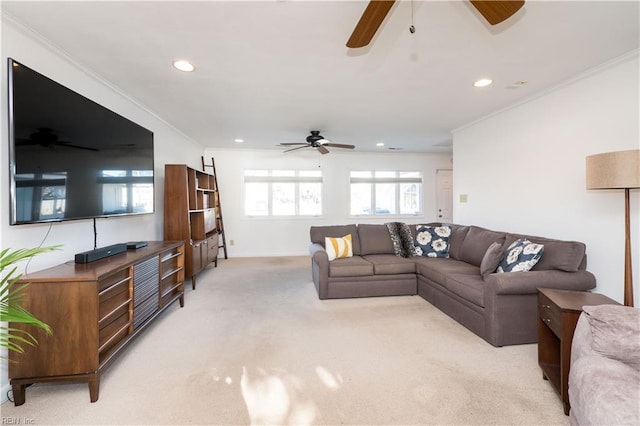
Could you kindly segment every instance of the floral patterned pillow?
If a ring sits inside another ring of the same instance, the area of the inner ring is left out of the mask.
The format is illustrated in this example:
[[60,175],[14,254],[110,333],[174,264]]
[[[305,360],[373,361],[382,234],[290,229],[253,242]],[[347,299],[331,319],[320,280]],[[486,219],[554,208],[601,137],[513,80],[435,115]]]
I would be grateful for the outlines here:
[[438,226],[416,225],[416,231],[415,246],[417,255],[427,257],[432,257],[449,258],[449,241],[451,233],[451,228],[448,226]]
[[510,245],[507,249],[497,269],[496,273],[513,272],[521,272],[528,271],[539,261],[543,254],[544,250],[544,245],[540,244],[536,244],[524,238],[521,238]]

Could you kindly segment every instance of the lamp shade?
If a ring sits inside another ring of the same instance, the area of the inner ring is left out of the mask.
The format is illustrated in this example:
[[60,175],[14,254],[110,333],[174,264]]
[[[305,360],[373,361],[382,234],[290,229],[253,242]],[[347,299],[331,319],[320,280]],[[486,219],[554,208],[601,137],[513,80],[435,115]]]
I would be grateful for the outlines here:
[[586,157],[586,183],[587,189],[605,189],[640,188],[640,149],[636,150],[632,150],[612,152],[593,155]]

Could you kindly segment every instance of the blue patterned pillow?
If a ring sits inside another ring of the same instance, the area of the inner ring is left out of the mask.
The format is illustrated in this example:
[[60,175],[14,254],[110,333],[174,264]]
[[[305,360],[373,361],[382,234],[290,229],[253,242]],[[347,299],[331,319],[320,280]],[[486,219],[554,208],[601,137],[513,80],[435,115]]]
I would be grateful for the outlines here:
[[427,257],[432,257],[449,258],[449,241],[451,233],[451,228],[448,226],[440,226],[436,227],[424,225],[416,225],[416,231],[415,246],[417,255]]
[[543,254],[544,250],[544,246],[540,244],[536,244],[526,239],[522,238],[509,245],[497,269],[496,273],[513,272],[521,272],[528,271],[539,261]]

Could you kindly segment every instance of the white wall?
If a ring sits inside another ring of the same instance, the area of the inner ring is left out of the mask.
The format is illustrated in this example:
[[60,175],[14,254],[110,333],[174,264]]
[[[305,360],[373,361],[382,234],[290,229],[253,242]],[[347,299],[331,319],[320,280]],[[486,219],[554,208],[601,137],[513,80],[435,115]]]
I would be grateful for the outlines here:
[[[186,163],[198,168],[203,148],[177,131],[131,100],[109,86],[50,46],[3,16],[1,36],[1,100],[0,133],[1,137],[0,156],[1,169],[0,180],[0,247],[12,249],[34,247],[42,244],[46,245],[63,244],[62,250],[37,256],[29,265],[29,272],[72,260],[75,253],[92,249],[94,244],[93,221],[85,220],[48,224],[9,226],[9,204],[8,139],[7,58],[11,57],[154,132],[156,197],[155,202],[155,214],[130,217],[97,220],[98,247],[133,240],[163,240],[163,198],[164,164],[168,162]],[[6,363],[1,364],[2,396],[3,401],[6,394],[7,380]],[[26,265],[22,263],[20,270]]]
[[[624,190],[586,191],[585,157],[596,153],[639,148],[639,64],[637,50],[526,103],[479,121],[454,132],[454,222],[471,223],[496,229],[556,238],[582,241],[587,245],[588,269],[597,276],[597,291],[618,301],[623,302],[624,232]],[[640,190],[631,190],[632,250],[636,307],[640,305],[639,264]],[[468,203],[459,203],[459,194],[468,194]]]
[[[415,154],[388,152],[381,153],[345,152],[334,148],[330,154],[321,156],[314,150],[303,150],[287,153],[277,150],[236,150],[206,149],[205,154],[206,163],[210,163],[211,156],[215,159],[228,250],[229,256],[275,256],[308,254],[310,226],[356,223],[383,223],[392,220],[390,217],[366,220],[349,216],[349,170],[417,170],[423,173],[424,214],[420,217],[403,217],[396,220],[414,223],[436,220],[436,169],[451,169],[451,154]],[[243,215],[243,169],[283,169],[316,170],[319,166],[322,171],[324,192],[323,197],[323,217],[278,219],[270,218],[248,218]],[[230,240],[234,240],[235,244],[230,246]]]

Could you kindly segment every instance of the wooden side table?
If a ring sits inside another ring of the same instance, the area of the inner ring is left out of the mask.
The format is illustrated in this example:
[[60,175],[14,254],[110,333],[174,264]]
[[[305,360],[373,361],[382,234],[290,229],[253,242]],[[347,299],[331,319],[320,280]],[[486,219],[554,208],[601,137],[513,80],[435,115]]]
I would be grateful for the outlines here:
[[543,373],[543,379],[548,380],[559,394],[563,403],[565,416],[569,414],[570,407],[568,395],[568,380],[570,365],[572,340],[576,325],[582,310],[583,306],[609,304],[619,305],[619,303],[601,294],[578,291],[547,289],[539,288],[538,293],[538,361]]

